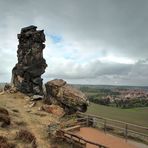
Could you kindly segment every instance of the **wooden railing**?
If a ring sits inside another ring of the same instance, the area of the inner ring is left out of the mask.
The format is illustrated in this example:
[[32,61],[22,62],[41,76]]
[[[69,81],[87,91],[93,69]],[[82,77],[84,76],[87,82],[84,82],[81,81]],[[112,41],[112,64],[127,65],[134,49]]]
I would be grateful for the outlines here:
[[86,144],[89,144],[97,146],[99,148],[108,148],[108,147],[101,144],[96,143],[83,138],[83,137],[80,136],[72,133],[68,131],[62,130],[58,131],[61,133],[59,134],[63,136],[63,138],[68,139],[66,138],[70,139],[68,141],[72,143],[72,141],[79,143],[82,147],[86,147]]
[[138,135],[138,138],[143,140],[147,142],[148,142],[148,127],[145,127],[134,124],[121,121],[112,119],[106,118],[100,116],[96,116],[91,114],[87,114],[78,112],[77,115],[80,117],[77,119],[84,122],[86,126],[90,126],[91,123],[93,124],[92,126],[96,126],[95,125],[98,127],[99,127],[98,125],[102,124],[101,128],[103,128],[105,133],[109,130],[110,127],[110,130],[117,130],[123,133],[123,136],[125,137],[126,141],[130,135],[130,138],[132,134],[136,134],[132,136]]

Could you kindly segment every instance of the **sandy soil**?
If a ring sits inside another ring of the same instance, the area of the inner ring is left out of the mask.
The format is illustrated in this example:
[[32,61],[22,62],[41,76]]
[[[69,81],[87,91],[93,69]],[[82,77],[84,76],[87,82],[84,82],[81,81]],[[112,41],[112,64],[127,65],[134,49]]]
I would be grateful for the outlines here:
[[[23,97],[25,97],[23,94],[19,93],[16,94],[8,94],[0,95],[0,106],[4,107],[9,111],[12,123],[11,126],[5,129],[0,128],[0,135],[2,135],[8,137],[9,140],[14,139],[15,135],[15,134],[19,129],[23,128],[27,129],[32,133],[34,134],[37,140],[37,144],[39,148],[50,148],[50,142],[48,137],[47,139],[48,134],[47,133],[47,124],[48,126],[50,122],[58,122],[58,117],[48,113],[42,111],[38,111],[39,108],[42,104],[41,100],[37,102],[35,106],[36,107],[29,108],[30,105],[28,100]],[[19,125],[15,123],[23,122],[27,124],[25,126],[21,124]],[[17,143],[20,148],[23,148],[23,145],[20,145],[23,143],[19,143],[19,142]],[[16,110],[18,110],[18,112],[13,112],[14,108]],[[40,115],[41,113],[41,117]]]
[[[101,144],[105,146],[108,146],[110,148],[139,148],[135,146],[135,145],[125,141],[124,139],[113,136],[109,134],[105,134],[104,132],[97,130],[93,128],[83,127],[85,128],[81,128],[80,131],[77,132],[77,134],[91,141]],[[88,144],[87,143],[87,148],[97,148],[97,146],[92,145]]]

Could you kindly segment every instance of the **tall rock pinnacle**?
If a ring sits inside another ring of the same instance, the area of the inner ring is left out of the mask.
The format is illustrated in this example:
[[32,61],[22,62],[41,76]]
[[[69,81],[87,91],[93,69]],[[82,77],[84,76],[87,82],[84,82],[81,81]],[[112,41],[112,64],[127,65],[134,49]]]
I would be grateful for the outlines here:
[[21,29],[21,32],[18,36],[19,43],[17,52],[18,62],[15,66],[12,71],[12,83],[17,89],[18,90],[24,93],[29,93],[42,95],[43,94],[42,81],[41,75],[45,72],[45,69],[47,66],[45,59],[43,57],[43,50],[45,47],[45,43],[44,45],[45,39],[45,35],[43,30],[35,30],[38,28],[35,26],[30,26]]

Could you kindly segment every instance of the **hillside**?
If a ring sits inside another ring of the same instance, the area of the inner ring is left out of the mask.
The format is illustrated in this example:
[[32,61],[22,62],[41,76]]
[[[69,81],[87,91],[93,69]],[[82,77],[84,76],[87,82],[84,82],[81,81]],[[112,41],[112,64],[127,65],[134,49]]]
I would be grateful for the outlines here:
[[148,111],[148,107],[142,107],[129,109],[125,109],[110,107],[102,105],[91,103],[91,104],[88,109],[87,113],[90,113],[96,115],[105,117],[118,120],[127,122],[132,123],[139,125],[148,127],[148,117],[147,119]]
[[17,147],[22,148],[29,146],[29,145],[21,141],[17,140],[15,140],[16,134],[19,130],[20,129],[25,129],[31,132],[36,138],[37,143],[38,147],[43,148],[48,148],[50,144],[51,145],[52,145],[48,136],[48,130],[47,128],[50,123],[55,122],[55,123],[59,122],[60,118],[59,117],[52,114],[47,113],[42,111],[39,111],[39,108],[42,104],[42,102],[38,101],[34,107],[30,107],[30,103],[26,96],[20,93],[12,94],[8,94],[6,93],[0,96],[0,107],[3,107],[7,109],[10,115],[11,122],[10,126],[9,126],[5,128],[0,128],[1,135],[2,135],[8,138],[8,141],[13,143],[17,144]]

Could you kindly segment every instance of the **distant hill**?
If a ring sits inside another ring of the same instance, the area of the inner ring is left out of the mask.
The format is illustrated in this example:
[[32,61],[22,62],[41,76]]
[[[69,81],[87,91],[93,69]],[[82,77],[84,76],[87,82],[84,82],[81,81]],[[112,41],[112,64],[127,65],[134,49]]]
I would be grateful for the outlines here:
[[116,88],[121,89],[141,89],[148,90],[148,86],[130,86],[122,85],[124,86],[120,85],[94,85],[80,84],[70,84],[79,89],[82,87],[85,87],[97,89],[118,89]]

